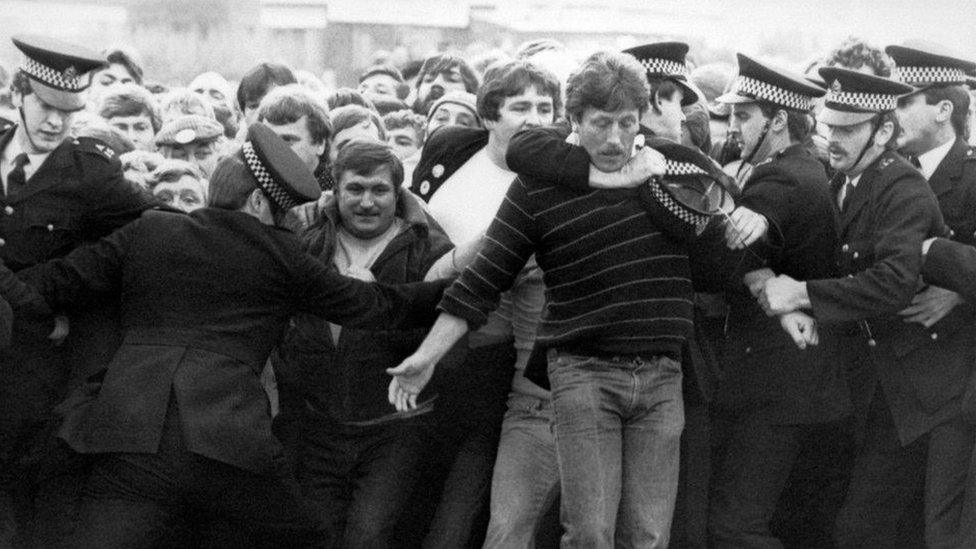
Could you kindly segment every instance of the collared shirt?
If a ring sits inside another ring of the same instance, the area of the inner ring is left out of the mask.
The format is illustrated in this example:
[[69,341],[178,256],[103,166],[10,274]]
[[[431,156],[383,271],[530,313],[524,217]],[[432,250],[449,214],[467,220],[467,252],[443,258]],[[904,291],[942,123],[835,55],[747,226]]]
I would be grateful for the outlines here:
[[[0,179],[2,179],[4,195],[8,190],[7,185],[8,175],[14,168],[14,159],[24,151],[20,141],[20,135],[14,135],[10,140],[0,156]],[[24,166],[25,177],[25,181],[28,181],[50,154],[50,151],[38,154],[28,154],[28,158],[29,162]],[[19,127],[16,131],[19,133],[21,131]]]
[[851,191],[855,188],[859,181],[861,174],[859,174],[853,178],[848,177],[845,185],[841,186],[840,190],[838,194],[838,200],[837,202],[838,206],[842,208],[845,200],[848,187],[850,187]]
[[917,156],[920,167],[919,168],[926,180],[930,179],[942,161],[947,155],[954,144],[955,140],[950,140],[944,144]]

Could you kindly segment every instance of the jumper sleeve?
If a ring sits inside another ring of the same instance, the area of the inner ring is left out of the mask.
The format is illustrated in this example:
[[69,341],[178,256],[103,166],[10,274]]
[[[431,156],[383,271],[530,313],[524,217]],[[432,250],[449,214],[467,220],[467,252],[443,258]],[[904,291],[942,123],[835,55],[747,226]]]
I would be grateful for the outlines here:
[[520,178],[516,178],[510,187],[494,219],[486,233],[481,250],[473,262],[462,273],[458,280],[446,291],[439,307],[443,311],[466,320],[473,331],[486,322],[488,314],[497,307],[500,295],[511,288],[525,264],[534,252],[536,240],[535,220],[528,190]]
[[506,155],[506,162],[511,170],[530,178],[580,190],[589,190],[590,159],[586,149],[564,142],[568,132],[558,127],[531,128],[518,132],[512,137]]

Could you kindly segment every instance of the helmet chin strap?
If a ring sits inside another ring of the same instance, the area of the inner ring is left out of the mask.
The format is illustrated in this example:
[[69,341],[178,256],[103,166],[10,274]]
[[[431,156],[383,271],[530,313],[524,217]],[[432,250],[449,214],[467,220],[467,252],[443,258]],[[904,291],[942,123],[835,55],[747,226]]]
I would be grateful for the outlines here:
[[18,107],[18,111],[20,118],[21,125],[23,132],[27,139],[30,144],[33,151],[38,151],[39,149],[34,141],[31,136],[27,128],[26,120],[23,109],[22,105]]
[[879,114],[874,117],[872,121],[872,130],[870,133],[869,138],[861,149],[860,153],[855,161],[851,166],[851,169],[855,168],[860,162],[873,143],[873,139],[877,132],[881,126],[882,116]]
[[771,123],[771,119],[766,119],[762,130],[754,148],[749,153],[746,158],[741,159],[735,178],[738,182],[744,166],[751,164],[757,153],[764,143],[769,131]]

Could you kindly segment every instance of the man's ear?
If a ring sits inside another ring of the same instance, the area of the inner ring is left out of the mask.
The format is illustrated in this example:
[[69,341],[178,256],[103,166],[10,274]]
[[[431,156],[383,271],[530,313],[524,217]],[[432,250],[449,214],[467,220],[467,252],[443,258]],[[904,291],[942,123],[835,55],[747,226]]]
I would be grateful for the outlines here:
[[787,131],[788,127],[788,115],[786,111],[782,109],[778,109],[770,120],[770,129],[775,132]]
[[878,128],[873,137],[874,145],[885,147],[890,140],[894,138],[894,132],[895,124],[891,120],[887,120]]
[[255,212],[259,212],[262,208],[266,198],[262,190],[256,187],[249,195],[247,201],[247,206]]
[[945,123],[950,121],[954,110],[954,107],[951,101],[947,100],[938,101],[936,115],[936,121],[940,123]]

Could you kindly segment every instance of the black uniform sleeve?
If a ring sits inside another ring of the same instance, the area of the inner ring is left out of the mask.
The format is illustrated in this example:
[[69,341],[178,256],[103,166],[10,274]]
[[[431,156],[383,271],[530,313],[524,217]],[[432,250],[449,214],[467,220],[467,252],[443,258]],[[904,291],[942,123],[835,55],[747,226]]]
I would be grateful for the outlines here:
[[127,244],[140,226],[140,221],[136,220],[97,242],[77,248],[65,257],[52,260],[18,272],[19,276],[26,282],[34,286],[48,304],[55,310],[68,309],[88,304],[102,296],[111,295],[118,296],[121,290],[121,282]]
[[512,171],[530,178],[580,190],[589,189],[590,159],[585,149],[565,142],[568,132],[566,128],[558,127],[531,128],[518,132],[512,137],[506,155],[506,162]]
[[92,233],[102,237],[136,219],[145,211],[161,205],[159,201],[147,191],[125,179],[121,166],[117,159],[106,154],[112,154],[110,149],[104,150],[91,140],[81,139],[76,152],[76,159],[82,166],[86,183],[90,189],[88,214],[86,221]]
[[969,302],[976,302],[976,248],[971,246],[938,237],[932,244],[925,258],[922,271],[925,281],[931,284],[949,289],[960,294]]
[[431,326],[438,315],[436,308],[445,288],[453,281],[448,279],[391,286],[377,283],[369,283],[340,275],[337,270],[307,255],[303,255],[296,268],[296,286],[293,295],[296,309],[347,327],[378,330],[383,329],[404,329]]

